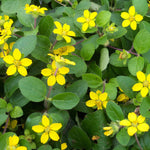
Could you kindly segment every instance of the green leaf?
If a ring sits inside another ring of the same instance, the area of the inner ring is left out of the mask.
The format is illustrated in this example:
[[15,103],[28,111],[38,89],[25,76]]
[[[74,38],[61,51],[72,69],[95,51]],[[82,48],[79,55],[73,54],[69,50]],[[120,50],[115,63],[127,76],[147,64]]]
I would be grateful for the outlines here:
[[108,42],[107,37],[108,36],[104,35],[102,36],[97,39],[97,43],[100,45],[107,45]]
[[101,77],[98,76],[98,75],[90,73],[87,73],[82,75],[82,79],[86,81],[87,82],[89,87],[91,88],[95,88],[99,87],[102,83],[102,81]]
[[92,144],[87,134],[80,128],[76,126],[74,126],[74,128],[73,126],[69,132],[69,136],[68,134],[69,143],[71,144],[71,146],[77,149],[83,149],[90,150],[92,145]]
[[48,63],[50,58],[48,55],[50,46],[50,42],[48,37],[42,35],[38,35],[37,38],[37,43],[35,48],[32,52],[31,55],[38,60],[40,60],[46,63]]
[[130,73],[134,76],[136,76],[136,74],[138,71],[142,71],[144,67],[144,58],[139,56],[140,57],[134,57],[129,60],[128,65],[128,69]]
[[95,50],[98,46],[97,39],[99,38],[97,34],[95,35],[89,37],[91,38],[87,38],[89,39],[83,41],[81,44],[82,46],[80,54],[82,58],[83,56],[83,59],[88,61],[89,60],[91,59],[94,54]]
[[150,48],[150,41],[149,43],[150,39],[150,32],[145,29],[142,29],[142,31],[141,29],[135,37],[134,42],[133,40],[133,45],[136,51],[140,54],[142,54],[148,52]]
[[118,146],[115,146],[113,150],[126,150],[126,148],[121,145],[116,145]]
[[46,95],[46,85],[39,79],[35,77],[29,76],[27,77],[26,77],[20,80],[19,83],[19,88],[21,91],[22,95],[29,99],[30,100],[34,102],[38,102],[43,101]]
[[144,97],[140,107],[140,114],[145,117],[148,118],[150,118],[150,110],[149,112],[150,108],[150,102],[149,97],[146,97],[145,99]]
[[110,83],[106,83],[105,88],[105,92],[109,93],[108,94],[109,99],[114,100],[116,99],[117,93],[117,88],[113,85],[115,84]]
[[91,4],[89,0],[84,0],[80,1],[81,2],[77,5],[76,9],[77,11],[82,10],[89,9]]
[[97,15],[96,19],[96,23],[99,27],[103,27],[110,21],[111,13],[108,11],[102,10],[104,11],[102,11]]
[[147,13],[148,9],[148,5],[147,0],[132,0],[132,2],[134,6],[137,13],[143,15],[144,17]]
[[11,118],[18,118],[22,116],[23,115],[23,111],[21,107],[17,106],[16,105],[10,113]]
[[29,141],[25,139],[21,139],[20,141],[19,139],[19,144],[20,146],[24,146],[28,149],[26,150],[31,150],[31,145],[33,144],[29,143]]
[[52,150],[52,147],[49,145],[43,145],[39,147],[38,150]]
[[24,57],[28,56],[35,48],[37,40],[36,36],[32,35],[30,36],[26,36],[19,39],[17,41],[14,45],[13,47],[13,51],[15,48],[18,48],[23,55],[24,53]]
[[117,77],[117,81],[119,85],[119,86],[130,99],[131,97],[131,99],[135,97],[136,93],[135,94],[132,90],[132,86],[137,82],[135,80],[129,77],[125,76],[119,76]]
[[63,93],[56,95],[52,98],[52,102],[55,107],[62,110],[67,110],[71,109],[76,106],[79,102],[80,99],[79,98],[76,94],[68,92],[64,93]]
[[39,27],[39,33],[48,37],[50,36],[54,28],[54,22],[52,17],[50,16],[45,16],[40,20]]
[[81,98],[86,94],[88,87],[87,82],[83,80],[78,80],[74,82],[73,83],[65,89],[67,90],[65,91],[74,93],[79,96],[79,98]]
[[124,128],[123,128],[117,133],[116,137],[118,141],[121,145],[126,146],[128,143],[130,139],[130,136],[128,134],[126,129]]
[[8,115],[6,115],[6,109],[0,109],[0,119],[1,117],[0,122],[0,126],[4,124],[6,122]]
[[23,9],[26,7],[22,8],[24,7],[20,8],[18,12],[17,11],[17,16],[20,23],[25,26],[28,27],[33,27],[34,25],[34,19],[31,14],[26,14],[25,10]]
[[149,142],[150,140],[150,132],[148,132],[144,134],[145,135],[141,137],[140,140],[141,147],[145,150],[149,150],[150,148]]
[[4,99],[0,98],[0,108],[6,108],[7,107],[7,103],[5,99],[4,101]]
[[106,69],[109,62],[109,52],[107,48],[102,48],[100,53],[101,53],[99,62],[101,71],[105,70]]
[[10,0],[2,0],[1,3],[2,3],[1,6],[2,11],[6,13],[11,14],[15,13],[20,10],[20,8],[24,9],[26,4],[30,4],[31,2],[31,0],[12,0],[14,1]]
[[147,64],[146,70],[146,74],[150,74],[150,64]]
[[124,115],[120,107],[120,106],[115,103],[111,101],[110,100],[107,104],[106,108],[106,112],[108,116],[112,121],[123,120],[124,119]]
[[150,23],[146,22],[147,21],[142,21],[139,26],[140,28],[140,30],[145,29],[150,32]]

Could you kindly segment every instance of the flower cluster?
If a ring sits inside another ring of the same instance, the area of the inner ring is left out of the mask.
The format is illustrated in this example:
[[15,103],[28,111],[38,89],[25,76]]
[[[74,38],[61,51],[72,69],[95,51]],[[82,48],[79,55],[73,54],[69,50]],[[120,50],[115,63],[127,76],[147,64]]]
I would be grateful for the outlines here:
[[10,16],[5,15],[4,16],[0,16],[0,45],[4,44],[7,40],[7,39],[11,37],[12,33],[12,28],[13,20],[8,17]]

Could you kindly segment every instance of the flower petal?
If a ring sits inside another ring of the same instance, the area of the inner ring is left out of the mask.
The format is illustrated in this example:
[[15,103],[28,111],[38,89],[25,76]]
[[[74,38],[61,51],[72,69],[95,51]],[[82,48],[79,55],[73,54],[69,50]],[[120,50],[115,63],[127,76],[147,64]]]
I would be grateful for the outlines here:
[[125,19],[129,19],[129,14],[126,12],[122,12],[121,15],[122,18]]
[[90,107],[94,107],[96,105],[95,100],[89,100],[87,101],[86,102],[86,106]]
[[140,71],[139,71],[135,74],[137,75],[137,79],[141,82],[144,82],[146,79],[146,77],[144,73]]
[[137,126],[137,127],[139,131],[143,132],[147,132],[149,129],[149,125],[146,123],[142,123]]
[[15,135],[11,136],[9,138],[9,146],[17,146],[17,145],[19,141],[19,137]]
[[84,10],[84,16],[85,18],[89,18],[90,13],[89,10]]
[[98,100],[98,96],[95,92],[91,91],[89,95],[92,100]]
[[62,26],[60,22],[56,21],[54,23],[57,28],[60,29],[62,28]]
[[97,12],[93,12],[91,13],[89,18],[92,20],[97,16]]
[[108,94],[105,92],[99,95],[99,99],[102,101],[105,101],[107,98]]
[[143,20],[143,16],[139,14],[138,13],[135,17],[135,19],[138,23],[139,22]]
[[59,73],[64,75],[68,73],[69,72],[69,68],[65,67],[62,67],[58,69]]
[[26,67],[30,66],[32,64],[32,60],[28,58],[23,58],[20,62],[22,63],[20,64]]
[[12,75],[16,73],[17,69],[15,65],[10,65],[12,66],[9,66],[6,72],[6,73],[8,76]]
[[25,67],[22,66],[18,66],[18,73],[19,71],[20,75],[25,76],[27,75],[27,71]]
[[56,78],[58,84],[63,85],[64,85],[66,81],[65,80],[64,76],[62,75],[57,75]]
[[127,131],[129,135],[129,136],[133,136],[137,131],[137,128],[132,126],[128,128]]
[[109,126],[110,127],[103,127],[103,130],[111,130],[113,128]]
[[52,74],[52,70],[48,68],[43,69],[41,70],[41,74],[44,76],[50,76]]
[[71,42],[71,38],[68,36],[63,36],[63,37],[67,43],[70,43]]
[[104,134],[106,136],[111,136],[109,135],[113,134],[113,130],[112,129],[108,131],[105,131]]
[[3,60],[8,64],[13,64],[14,62],[14,58],[10,55],[8,55],[4,57]]
[[37,133],[42,133],[44,130],[45,129],[44,126],[40,125],[34,125],[33,127],[32,125],[32,130]]
[[49,134],[50,138],[54,141],[58,141],[59,139],[59,135],[54,131],[50,131]]
[[148,74],[146,79],[150,84],[150,74]]
[[47,132],[46,132],[44,133],[43,133],[40,140],[42,141],[40,142],[44,144],[48,141],[49,137]]
[[132,21],[130,24],[130,26],[132,30],[136,30],[137,26],[137,25],[136,21]]
[[106,108],[108,101],[103,101],[103,103],[102,103],[104,108]]
[[28,149],[24,146],[20,146],[15,149],[17,150],[26,150]]
[[121,126],[131,126],[131,122],[129,120],[125,119],[119,122]]
[[50,123],[49,118],[45,115],[43,115],[42,118],[42,124],[44,127],[48,127]]
[[135,91],[139,91],[143,88],[143,84],[141,83],[137,83],[133,85],[132,90]]
[[84,17],[79,17],[78,19],[77,17],[77,22],[83,23],[87,21],[86,20]]
[[84,23],[82,26],[82,30],[85,31],[88,29],[88,23]]
[[52,86],[56,83],[56,79],[54,75],[51,75],[47,80],[47,82],[48,86]]
[[128,114],[128,120],[131,122],[135,122],[137,119],[137,115],[133,112],[132,112]]
[[21,58],[21,51],[20,53],[19,49],[16,48],[13,52],[13,56],[15,60],[20,60]]
[[146,95],[147,95],[149,91],[147,87],[143,87],[141,90],[141,95],[142,97],[146,97]]
[[143,123],[145,121],[145,117],[144,117],[141,115],[139,115],[137,119],[138,124],[139,123]]
[[132,5],[129,9],[129,14],[130,16],[134,16],[135,14],[135,7],[133,6]]
[[50,125],[50,130],[58,131],[61,127],[62,129],[62,124],[60,123],[54,123]]
[[124,20],[122,23],[122,27],[126,27],[130,25],[130,21],[128,20]]
[[66,143],[62,143],[61,146],[61,150],[65,150],[67,148],[67,144]]
[[75,36],[75,32],[71,31],[68,31],[67,34],[69,36]]
[[70,25],[64,24],[63,27],[63,31],[69,31],[70,29]]
[[91,27],[95,27],[95,21],[91,20],[89,23],[90,28]]

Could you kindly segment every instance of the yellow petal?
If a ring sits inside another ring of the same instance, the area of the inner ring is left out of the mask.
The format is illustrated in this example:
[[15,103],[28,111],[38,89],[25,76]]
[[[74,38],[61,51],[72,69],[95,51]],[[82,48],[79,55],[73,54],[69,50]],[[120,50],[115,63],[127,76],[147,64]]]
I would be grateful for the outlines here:
[[41,74],[44,76],[50,76],[52,74],[52,70],[48,68],[43,69],[41,70]]
[[75,51],[75,47],[73,46],[67,46],[67,51],[70,52],[74,52]]
[[130,25],[130,21],[128,20],[124,20],[122,23],[122,27],[126,27]]
[[27,75],[27,71],[25,67],[21,66],[18,66],[18,71],[20,75],[25,76]]
[[90,21],[89,23],[89,27],[95,27],[95,22],[94,21]]
[[121,126],[131,126],[131,122],[126,119],[123,120],[119,122]]
[[111,136],[109,135],[113,134],[113,130],[108,130],[110,131],[105,131],[104,134],[106,136]]
[[11,136],[9,138],[9,146],[17,146],[17,145],[19,141],[19,137],[15,135]]
[[137,127],[139,131],[143,132],[147,132],[149,129],[149,125],[146,123],[142,123],[137,126]]
[[61,146],[61,150],[65,150],[67,148],[67,144],[66,143],[62,143]]
[[93,12],[91,13],[89,18],[93,20],[97,15],[97,12]]
[[20,60],[21,58],[21,51],[20,53],[19,49],[16,48],[13,52],[13,56],[15,60]]
[[8,50],[8,44],[6,43],[4,43],[3,50]]
[[143,123],[145,121],[145,117],[144,117],[141,115],[139,115],[137,119],[138,124],[139,123]]
[[60,75],[57,75],[56,78],[58,84],[63,85],[65,84],[65,80],[64,76]]
[[10,65],[12,66],[9,66],[6,72],[6,73],[8,76],[12,75],[16,73],[17,69],[15,65]]
[[14,62],[14,58],[10,55],[8,55],[4,57],[3,60],[8,64],[13,64]]
[[121,15],[122,18],[126,20],[127,19],[129,19],[129,14],[126,12],[122,12]]
[[28,149],[24,146],[20,146],[15,149],[17,150],[26,150]]
[[98,96],[95,92],[91,91],[90,94],[89,94],[91,99],[94,100],[98,100]]
[[136,122],[137,118],[137,115],[133,112],[132,112],[128,114],[128,120],[131,122]]
[[41,139],[40,139],[42,144],[44,144],[48,141],[49,137],[47,132],[46,132],[42,134]]
[[96,103],[97,107],[98,110],[102,110],[102,105],[101,101],[99,101]]
[[50,130],[58,131],[61,127],[62,129],[62,124],[60,123],[54,123],[50,125]]
[[62,26],[60,22],[56,21],[54,23],[57,28],[60,29],[62,28]]
[[137,131],[137,128],[132,126],[128,128],[127,131],[129,135],[129,136],[133,136]]
[[63,36],[63,37],[67,43],[70,43],[71,42],[71,38],[68,36]]
[[9,45],[10,51],[11,51],[13,46],[15,43],[16,42],[11,42]]
[[85,31],[88,29],[88,23],[84,23],[82,26],[82,30]]
[[32,126],[32,130],[37,133],[39,133],[43,132],[45,128],[43,127],[45,126],[39,125],[34,125],[36,126]]
[[150,74],[148,74],[146,79],[150,84]]
[[49,134],[50,138],[54,141],[58,141],[59,139],[59,135],[54,131],[50,131]]
[[75,36],[75,32],[71,31],[68,31],[67,34],[69,36]]
[[132,21],[130,24],[130,26],[132,30],[136,30],[137,26],[137,25],[136,21]]
[[85,18],[89,18],[90,13],[89,10],[84,10],[84,16]]
[[42,123],[44,127],[48,127],[50,123],[49,118],[45,115],[43,115],[42,118]]
[[96,94],[100,95],[102,93],[99,89],[98,91],[97,89]]
[[147,87],[143,87],[141,90],[141,95],[142,97],[146,97],[149,91]]
[[113,128],[111,127],[103,127],[103,130],[111,130]]
[[83,23],[87,21],[86,20],[84,17],[79,17],[78,19],[77,17],[77,22]]
[[106,108],[108,101],[103,101],[103,103],[102,103],[104,108]]
[[132,90],[135,91],[139,91],[143,88],[143,84],[141,83],[137,83],[133,85]]
[[129,100],[129,97],[124,94],[121,94],[117,97],[117,101],[121,102],[121,101],[125,102]]
[[144,73],[140,71],[139,71],[135,74],[137,75],[137,79],[141,82],[144,82],[146,79],[146,77]]
[[62,67],[58,69],[59,73],[64,75],[68,73],[69,72],[69,68],[65,67]]
[[100,94],[99,98],[101,101],[105,101],[107,98],[108,94],[105,92],[101,94]]
[[52,86],[56,83],[56,79],[54,75],[51,75],[47,80],[47,82],[48,86]]
[[139,14],[138,13],[135,17],[135,19],[138,23],[139,22],[143,20],[143,16]]
[[70,25],[64,24],[63,27],[63,31],[69,31],[70,29]]
[[22,63],[20,64],[26,67],[30,66],[32,64],[32,60],[28,58],[23,58],[20,62]]
[[86,102],[86,106],[90,107],[94,107],[96,105],[95,100],[89,100],[87,101]]
[[129,14],[130,16],[134,16],[135,14],[135,7],[133,6],[132,5],[129,9]]
[[17,125],[17,120],[12,120],[10,124],[11,128],[14,129]]

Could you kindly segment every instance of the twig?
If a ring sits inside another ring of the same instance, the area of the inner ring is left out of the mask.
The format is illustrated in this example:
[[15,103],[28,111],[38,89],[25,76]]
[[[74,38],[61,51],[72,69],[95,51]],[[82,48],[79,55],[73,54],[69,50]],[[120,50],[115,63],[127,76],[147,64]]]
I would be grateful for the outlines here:
[[50,49],[51,52],[52,50],[57,42],[57,41],[56,39]]
[[116,50],[123,51],[123,49],[121,49],[108,45],[107,47],[111,48]]
[[55,2],[65,7],[66,5],[59,2],[60,1],[55,0]]
[[106,81],[105,79],[103,82],[103,89],[102,93],[104,93],[105,89]]
[[34,30],[36,27],[36,20],[38,19],[34,18]]
[[66,1],[72,6],[73,5],[70,1]]
[[6,131],[8,126],[9,119],[9,115],[8,115],[5,125],[3,132],[3,135]]
[[77,43],[72,46],[75,46],[79,44],[85,40],[83,39],[81,40],[77,42],[75,42]]
[[135,138],[138,145],[140,149],[140,150],[144,150],[143,149],[140,144],[136,134],[135,132]]
[[14,33],[15,36],[21,38],[22,36]]

